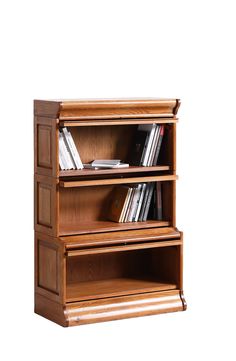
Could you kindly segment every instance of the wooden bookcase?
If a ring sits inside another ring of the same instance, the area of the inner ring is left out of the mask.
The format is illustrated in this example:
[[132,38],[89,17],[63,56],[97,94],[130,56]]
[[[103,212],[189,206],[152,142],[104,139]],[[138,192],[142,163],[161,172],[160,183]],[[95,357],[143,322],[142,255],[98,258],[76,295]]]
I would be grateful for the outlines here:
[[[34,105],[35,183],[35,312],[63,326],[68,326],[169,312],[185,310],[186,304],[183,294],[182,266],[183,250],[183,235],[176,227],[175,215],[176,201],[176,134],[177,112],[180,104],[179,100],[142,99],[144,100],[105,100],[49,101],[35,100]],[[134,135],[138,125],[157,123],[165,125],[165,131],[157,166],[147,167],[138,167],[131,164],[129,168],[117,169],[91,170],[87,169],[62,171],[59,168],[58,143],[60,127],[66,126],[71,132],[83,163],[89,162],[95,159],[120,159],[128,161]],[[149,219],[145,222],[121,223],[112,222],[107,219],[108,203],[115,185],[159,181],[162,185],[162,196],[163,216],[162,220]]]

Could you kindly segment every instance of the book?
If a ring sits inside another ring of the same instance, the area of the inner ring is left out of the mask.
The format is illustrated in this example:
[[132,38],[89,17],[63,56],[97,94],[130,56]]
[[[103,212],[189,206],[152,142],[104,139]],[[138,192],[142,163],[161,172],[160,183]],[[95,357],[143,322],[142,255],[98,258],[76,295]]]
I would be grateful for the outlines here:
[[144,194],[142,203],[141,210],[139,216],[139,221],[143,221],[143,217],[145,210],[147,199],[150,187],[150,183],[147,183],[146,185]]
[[107,163],[100,161],[93,161],[93,162],[85,164],[83,164],[84,168],[91,169],[112,169],[121,168],[125,168],[129,167],[129,164],[127,163],[123,163],[119,161],[120,162],[114,162],[114,164],[110,163],[107,162]]
[[61,153],[63,157],[65,166],[65,169],[69,170],[70,169],[75,169],[75,167],[71,158],[71,156],[69,152],[65,143],[64,138],[61,132],[59,132],[59,146],[61,149]]
[[140,197],[138,203],[138,205],[135,217],[135,221],[138,221],[139,220],[139,216],[141,211],[141,209],[143,202],[145,192],[147,184],[145,183],[144,182],[141,186]]
[[121,219],[122,221],[124,215],[124,211],[123,211],[126,207],[130,197],[130,187],[126,186],[116,186],[112,195],[112,199],[110,203],[110,205],[108,213],[108,218],[113,221],[117,222],[121,222]]
[[135,221],[136,211],[137,213],[138,201],[140,196],[141,184],[138,184],[134,189],[134,194],[131,206],[131,210],[129,216],[128,222],[133,222]]
[[157,215],[157,220],[162,220],[162,197],[161,182],[157,182],[156,190],[157,194],[156,200],[157,204],[156,203]]
[[125,216],[126,216],[126,212],[128,207],[132,192],[133,189],[131,187],[127,187],[129,188],[127,197],[122,210],[120,218],[120,222],[124,222]]
[[156,165],[158,160],[159,155],[161,147],[162,141],[164,134],[164,125],[161,126],[161,127],[159,136],[157,145],[153,161],[153,165]]
[[130,155],[131,155],[129,160],[132,165],[136,166],[140,166],[141,164],[142,157],[145,147],[147,144],[147,132],[137,129],[132,146],[130,150]]
[[139,126],[141,130],[145,130],[150,133],[149,134],[147,145],[145,149],[144,150],[144,154],[143,158],[141,162],[141,165],[146,166],[148,166],[148,160],[151,149],[152,144],[156,128],[157,127],[156,124],[147,124],[143,125],[143,124]]
[[143,217],[143,221],[146,221],[147,219],[147,218],[149,211],[151,203],[151,201],[154,189],[154,183],[151,183],[150,186],[148,194],[146,203],[144,212]]
[[72,159],[76,169],[82,169],[83,167],[83,165],[77,149],[74,142],[73,138],[71,134],[67,129],[65,126],[63,129],[62,127],[62,133],[64,137],[65,143],[66,143]]
[[132,213],[132,208],[133,200],[135,192],[135,187],[131,187],[131,189],[132,189],[130,198],[127,208],[124,220],[124,222],[129,222],[131,211]]
[[148,166],[152,166],[153,165],[154,157],[155,155],[158,142],[160,133],[160,128],[161,128],[158,124],[156,127],[154,136],[153,141],[150,152],[148,160]]

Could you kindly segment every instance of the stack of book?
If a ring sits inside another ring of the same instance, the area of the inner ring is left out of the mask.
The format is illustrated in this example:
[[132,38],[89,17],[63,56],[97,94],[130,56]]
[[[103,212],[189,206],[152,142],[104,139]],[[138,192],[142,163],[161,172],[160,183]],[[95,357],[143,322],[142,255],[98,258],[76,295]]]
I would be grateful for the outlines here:
[[61,170],[80,169],[84,168],[78,152],[71,134],[67,129],[66,126],[59,131],[59,163]]
[[132,165],[141,166],[153,166],[157,164],[158,159],[161,147],[161,145],[164,133],[164,125],[150,124],[142,124],[138,126],[134,141],[134,144],[130,154],[132,154],[130,162]]
[[160,220],[162,219],[162,204],[161,187],[161,183],[157,181],[157,185],[155,189],[155,183],[144,183],[136,184],[132,186],[127,186],[123,185],[119,186],[116,186],[112,195],[112,200],[110,204],[108,215],[109,220],[117,222],[129,222],[146,221],[150,213],[153,218]]
[[129,167],[129,164],[125,163],[122,163],[121,160],[115,159],[107,159],[103,160],[95,160],[90,163],[86,164],[84,164],[84,168],[92,169],[96,169],[111,168],[109,169],[118,168],[124,168]]

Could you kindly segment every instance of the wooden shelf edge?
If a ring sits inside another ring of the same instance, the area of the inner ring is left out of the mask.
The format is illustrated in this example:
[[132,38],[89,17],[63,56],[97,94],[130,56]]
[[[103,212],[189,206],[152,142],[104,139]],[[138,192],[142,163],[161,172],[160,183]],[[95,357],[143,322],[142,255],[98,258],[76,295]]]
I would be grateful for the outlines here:
[[148,117],[144,119],[136,117],[134,118],[111,119],[93,119],[91,118],[87,120],[80,120],[75,118],[77,117],[72,117],[69,120],[67,116],[66,119],[60,118],[59,125],[61,127],[77,127],[90,126],[123,125],[129,125],[150,124],[173,124],[178,123],[179,119],[174,117],[158,118],[154,118]]
[[178,175],[164,175],[162,176],[153,176],[137,177],[123,178],[125,177],[118,178],[104,179],[88,180],[74,181],[70,181],[60,180],[59,185],[63,188],[81,187],[96,186],[100,186],[122,184],[143,183],[153,182],[160,181],[174,181],[178,179]]
[[61,225],[59,229],[59,237],[75,235],[86,234],[90,234],[106,232],[112,232],[130,230],[143,229],[161,227],[166,227],[170,225],[170,221],[163,221],[150,220],[143,222],[136,222],[118,223],[110,221],[97,221],[85,223],[85,222],[77,226],[68,224],[70,225],[65,226]]
[[126,168],[108,169],[101,169],[95,170],[89,169],[71,170],[59,171],[59,176],[64,178],[65,177],[70,177],[77,176],[75,177],[92,176],[111,174],[112,175],[128,173],[151,172],[164,171],[168,171],[170,170],[170,166],[166,165],[159,165],[157,166],[144,167],[140,166],[131,166]]

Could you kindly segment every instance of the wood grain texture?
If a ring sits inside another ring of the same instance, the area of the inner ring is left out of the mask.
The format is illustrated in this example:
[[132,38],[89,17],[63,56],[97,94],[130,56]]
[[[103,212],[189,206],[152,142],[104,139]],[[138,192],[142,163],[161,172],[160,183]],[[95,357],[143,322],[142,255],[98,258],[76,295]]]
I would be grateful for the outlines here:
[[83,221],[78,221],[73,223],[71,222],[67,222],[60,225],[59,234],[61,236],[73,235],[80,234],[94,234],[102,232],[110,232],[125,231],[133,229],[145,229],[162,227],[169,226],[170,222],[166,221],[162,221],[150,220],[143,222],[136,222],[118,223],[110,221],[94,221],[92,220],[87,222]]
[[67,285],[67,302],[75,302],[81,300],[98,299],[110,297],[115,297],[119,296],[136,294],[150,292],[154,292],[175,289],[177,285],[163,282],[159,282],[154,279],[146,277],[142,279],[122,278],[118,278],[108,279],[96,281],[92,281],[70,284]]
[[34,105],[34,114],[37,115],[60,117],[60,120],[82,119],[80,120],[93,119],[112,119],[127,118],[170,117],[174,117],[177,113],[179,101],[178,99],[156,99],[105,99],[97,100],[99,99],[89,100],[71,100],[45,101],[35,100]]
[[59,174],[60,178],[75,177],[79,177],[92,176],[96,177],[98,175],[114,175],[118,174],[137,173],[150,173],[155,172],[168,171],[171,167],[167,165],[160,165],[158,166],[143,167],[135,166],[130,166],[126,168],[108,169],[100,169],[96,170],[90,169],[70,170],[68,170],[60,171]]
[[178,118],[174,117],[166,118],[160,118],[162,117],[154,118],[150,117],[142,118],[136,117],[138,118],[130,118],[110,119],[106,119],[98,120],[94,119],[82,120],[60,120],[59,125],[60,123],[60,127],[81,127],[94,126],[92,127],[100,126],[104,126],[109,124],[110,126],[121,125],[129,125],[150,124],[174,124],[178,123]]
[[[63,326],[69,326],[184,310],[187,308],[183,292],[183,233],[176,228],[176,138],[177,113],[180,105],[180,99],[103,99],[99,100],[61,100],[47,101],[35,100],[34,105],[35,224],[35,312]],[[129,163],[135,135],[139,124],[153,124],[165,124],[165,130],[157,166],[149,167],[133,167],[118,169],[59,171],[58,147],[59,128],[66,125],[71,132],[82,161],[86,163],[96,159],[116,158]],[[108,212],[115,184],[128,184],[161,181],[163,215],[161,222],[150,218],[145,222],[118,223],[109,221]]]
[[176,228],[170,227],[164,227],[158,228],[154,227],[156,228],[142,229],[121,231],[101,233],[80,235],[61,237],[60,236],[60,240],[65,244],[65,249],[79,249],[103,246],[126,244],[149,242],[155,240],[161,242],[165,240],[170,240],[177,239],[182,242],[180,238],[180,233]]
[[35,226],[35,230],[39,232],[43,232],[49,235],[56,236],[58,235],[58,212],[59,208],[58,193],[58,186],[57,188],[58,181],[57,179],[40,175],[35,175],[34,188],[34,195],[35,203],[34,201]]
[[107,179],[85,180],[74,181],[65,180],[61,180],[59,183],[60,187],[66,188],[79,187],[85,187],[96,186],[101,185],[99,186],[118,184],[126,184],[141,183],[162,181],[162,182],[166,181],[177,180],[179,176],[175,175],[165,175],[161,176],[151,176],[137,177],[123,178],[125,177],[119,178]]
[[35,292],[56,302],[64,303],[65,297],[65,285],[66,267],[64,254],[65,250],[64,244],[59,240],[46,234],[36,232],[35,235]]
[[131,296],[116,297],[100,300],[94,300],[68,304],[65,308],[65,315],[69,326],[81,325],[96,322],[101,322],[122,319],[126,318],[151,315],[169,312],[183,311],[183,303],[178,290],[170,290],[172,291],[156,292]]

